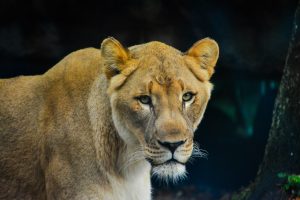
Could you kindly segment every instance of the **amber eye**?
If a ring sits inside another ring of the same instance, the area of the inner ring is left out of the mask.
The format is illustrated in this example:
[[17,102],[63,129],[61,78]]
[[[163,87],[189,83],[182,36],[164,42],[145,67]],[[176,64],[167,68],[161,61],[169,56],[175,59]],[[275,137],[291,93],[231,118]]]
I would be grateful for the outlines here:
[[186,92],[188,93],[184,93],[182,97],[182,100],[185,102],[191,101],[193,98],[195,94],[194,94],[191,92]]
[[143,95],[136,98],[143,104],[147,104],[150,105],[152,102],[151,97],[146,95]]

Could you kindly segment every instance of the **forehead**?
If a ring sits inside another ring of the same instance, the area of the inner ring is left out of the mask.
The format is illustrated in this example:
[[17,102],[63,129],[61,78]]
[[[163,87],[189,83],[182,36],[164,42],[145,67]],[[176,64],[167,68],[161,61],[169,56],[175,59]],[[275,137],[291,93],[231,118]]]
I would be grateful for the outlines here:
[[182,53],[178,50],[172,47],[167,45],[160,42],[152,42],[130,48],[131,56],[138,61],[138,67],[139,71],[147,72],[148,75],[156,75],[160,74],[162,77],[167,75],[170,76],[176,76],[180,74],[180,71],[184,70],[183,66],[185,65]]
[[139,60],[139,64],[138,64],[141,71],[147,71],[147,74],[153,76],[157,76],[159,75],[163,77],[167,77],[165,76],[172,77],[179,76],[181,73],[187,70],[183,59],[182,56],[176,55],[172,55],[164,56],[162,55],[158,56],[148,55],[150,56],[145,56]]
[[133,81],[140,86],[147,84],[151,81],[154,81],[160,85],[169,87],[173,85],[177,85],[178,87],[178,82],[182,82],[186,89],[199,86],[201,83],[196,77],[189,69],[186,62],[182,52],[172,47],[162,43],[158,42],[151,42],[146,44],[132,47],[130,49],[131,57],[137,61],[136,64],[138,65],[137,69],[132,77],[129,77],[129,82]]
[[183,56],[179,55],[160,56],[160,57],[149,55],[150,56],[145,56],[139,60],[138,65],[138,69],[134,72],[133,81],[141,86],[149,84],[150,82],[154,82],[158,86],[154,88],[160,88],[182,90],[195,90],[201,83],[194,75],[185,64]]

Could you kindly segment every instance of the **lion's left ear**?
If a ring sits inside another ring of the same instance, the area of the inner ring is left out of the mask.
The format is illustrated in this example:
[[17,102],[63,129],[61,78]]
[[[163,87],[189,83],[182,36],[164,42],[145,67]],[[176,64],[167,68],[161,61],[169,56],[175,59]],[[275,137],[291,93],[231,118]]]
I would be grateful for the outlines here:
[[104,39],[101,45],[101,56],[103,60],[105,67],[105,73],[108,79],[109,79],[115,75],[120,73],[126,66],[126,63],[129,59],[129,53],[128,49],[124,48],[121,43],[112,37],[111,37]]
[[206,71],[208,76],[208,80],[214,72],[214,68],[217,62],[219,55],[219,47],[216,41],[213,40],[209,38],[205,38],[197,42],[187,51],[186,55],[194,58],[198,64],[201,69],[201,71]]

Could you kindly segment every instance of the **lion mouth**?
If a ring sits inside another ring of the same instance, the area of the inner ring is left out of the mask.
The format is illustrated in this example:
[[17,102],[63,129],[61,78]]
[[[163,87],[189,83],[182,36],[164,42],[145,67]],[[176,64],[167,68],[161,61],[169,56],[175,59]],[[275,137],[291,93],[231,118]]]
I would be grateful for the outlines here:
[[173,158],[171,159],[170,159],[163,163],[157,165],[167,165],[178,164],[185,165],[185,163],[183,163]]
[[165,165],[169,165],[178,164],[185,165],[185,163],[179,161],[173,158],[170,159],[162,163],[158,163],[158,164],[153,162],[153,160],[152,160],[148,158],[146,159],[153,167]]

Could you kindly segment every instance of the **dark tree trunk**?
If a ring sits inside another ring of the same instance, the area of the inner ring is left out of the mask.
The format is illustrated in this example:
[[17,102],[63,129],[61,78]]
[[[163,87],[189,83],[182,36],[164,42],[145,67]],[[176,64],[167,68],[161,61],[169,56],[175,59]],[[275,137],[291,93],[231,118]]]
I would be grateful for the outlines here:
[[245,199],[249,200],[272,199],[285,199],[288,197],[280,190],[278,185],[280,181],[277,175],[280,172],[285,172],[293,174],[300,174],[300,29],[300,3],[299,1],[296,11],[292,36],[281,82],[278,95],[276,99],[271,128],[269,134],[268,142],[266,146],[264,158],[261,165],[254,183],[247,189],[233,199]]

